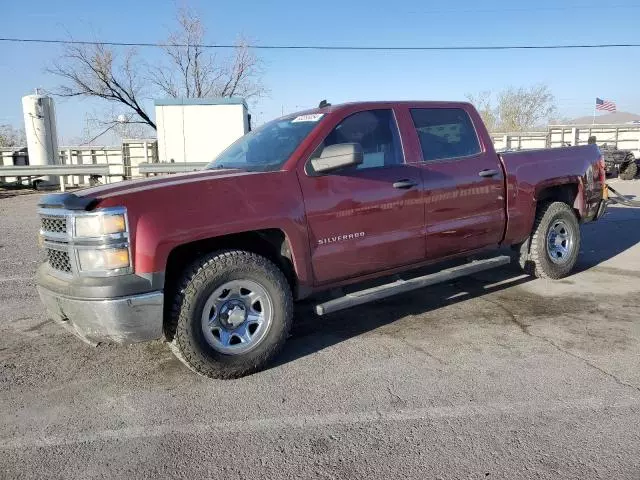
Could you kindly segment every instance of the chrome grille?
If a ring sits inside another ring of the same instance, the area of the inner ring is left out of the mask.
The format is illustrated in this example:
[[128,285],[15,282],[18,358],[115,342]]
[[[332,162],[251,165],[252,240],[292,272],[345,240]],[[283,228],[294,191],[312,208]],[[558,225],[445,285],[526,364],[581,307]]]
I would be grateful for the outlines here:
[[66,217],[60,216],[41,216],[41,228],[43,232],[54,233],[63,233],[63,234],[67,232],[67,221]]
[[45,248],[45,252],[47,260],[49,264],[53,269],[67,273],[71,273],[71,264],[69,255],[67,251],[58,250],[49,248]]

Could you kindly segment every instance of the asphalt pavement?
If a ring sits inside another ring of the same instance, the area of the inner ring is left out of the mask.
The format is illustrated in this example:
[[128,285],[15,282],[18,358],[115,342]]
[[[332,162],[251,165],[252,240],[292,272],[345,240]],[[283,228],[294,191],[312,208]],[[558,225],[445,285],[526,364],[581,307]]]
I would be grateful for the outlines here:
[[[583,241],[577,274],[559,281],[532,280],[509,266],[323,317],[314,317],[304,305],[298,309],[292,334],[281,358],[270,369],[232,382],[197,377],[173,357],[161,341],[125,347],[86,345],[48,319],[36,295],[33,276],[41,257],[36,244],[38,194],[13,196],[0,194],[0,478],[266,478],[547,479],[640,479],[640,209],[613,207],[600,222],[583,226]],[[640,197],[640,181],[612,181],[617,190]]]

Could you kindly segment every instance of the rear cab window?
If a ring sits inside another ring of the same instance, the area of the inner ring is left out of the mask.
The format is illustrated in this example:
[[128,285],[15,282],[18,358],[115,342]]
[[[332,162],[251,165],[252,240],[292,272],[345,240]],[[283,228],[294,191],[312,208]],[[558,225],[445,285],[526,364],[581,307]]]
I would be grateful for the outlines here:
[[411,108],[410,112],[420,143],[423,157],[423,161],[430,161],[451,159],[471,156],[481,153],[481,146],[474,126],[467,112],[461,108]]

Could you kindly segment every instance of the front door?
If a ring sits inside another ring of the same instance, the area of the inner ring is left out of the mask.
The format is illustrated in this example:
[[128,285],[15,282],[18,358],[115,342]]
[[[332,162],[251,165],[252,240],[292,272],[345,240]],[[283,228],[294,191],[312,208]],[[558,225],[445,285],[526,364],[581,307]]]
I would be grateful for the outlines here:
[[418,164],[422,171],[424,186],[427,259],[437,259],[452,255],[498,245],[503,237],[506,219],[505,210],[504,178],[499,160],[493,149],[483,149],[469,114],[464,108],[411,108],[410,112],[422,152],[422,161]]
[[321,153],[323,147],[339,143],[359,143],[365,153],[362,165],[320,175],[312,171],[308,162],[305,174],[299,175],[305,206],[311,246],[311,257],[316,283],[322,284],[423,261],[425,250],[424,225],[424,209],[422,203],[422,183],[419,167],[405,163],[400,137],[393,109],[380,109],[356,112],[341,120],[317,148],[311,158]]

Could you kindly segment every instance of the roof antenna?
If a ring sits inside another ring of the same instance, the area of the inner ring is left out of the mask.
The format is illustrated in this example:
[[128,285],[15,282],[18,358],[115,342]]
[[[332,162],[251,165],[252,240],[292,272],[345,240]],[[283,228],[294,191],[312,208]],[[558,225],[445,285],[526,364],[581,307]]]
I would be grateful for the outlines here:
[[331,104],[327,102],[326,98],[319,103],[319,104],[318,108],[322,108],[326,107],[331,106]]

